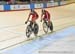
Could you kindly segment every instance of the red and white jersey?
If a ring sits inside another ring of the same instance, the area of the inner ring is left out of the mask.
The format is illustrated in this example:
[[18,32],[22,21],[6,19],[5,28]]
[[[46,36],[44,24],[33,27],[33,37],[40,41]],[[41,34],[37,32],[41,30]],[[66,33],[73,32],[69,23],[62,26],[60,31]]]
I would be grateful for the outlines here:
[[49,19],[50,21],[50,17],[51,17],[49,12],[45,10],[45,13],[42,13],[43,20],[44,19]]
[[33,16],[31,17],[32,21],[37,19],[39,17],[37,13],[35,11],[34,13],[30,13],[29,15],[30,16],[28,17]]

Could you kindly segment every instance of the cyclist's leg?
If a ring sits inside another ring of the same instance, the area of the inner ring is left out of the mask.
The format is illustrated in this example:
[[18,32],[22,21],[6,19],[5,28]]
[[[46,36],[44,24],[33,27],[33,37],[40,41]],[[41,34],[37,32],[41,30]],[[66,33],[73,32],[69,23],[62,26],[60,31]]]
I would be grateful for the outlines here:
[[52,26],[51,25],[50,21],[51,23],[50,18],[47,19],[48,23],[48,27]]
[[35,18],[32,18],[31,21],[30,26],[33,28],[35,22]]
[[29,24],[32,30],[32,28],[33,22],[31,21],[30,20],[30,24]]
[[38,19],[35,19],[34,22],[34,33],[36,37],[38,33],[38,29],[39,29],[37,24],[36,21]]
[[45,18],[43,18],[44,24],[45,22],[47,26],[47,19]]
[[36,18],[33,18],[32,23],[33,21],[33,27],[36,23]]

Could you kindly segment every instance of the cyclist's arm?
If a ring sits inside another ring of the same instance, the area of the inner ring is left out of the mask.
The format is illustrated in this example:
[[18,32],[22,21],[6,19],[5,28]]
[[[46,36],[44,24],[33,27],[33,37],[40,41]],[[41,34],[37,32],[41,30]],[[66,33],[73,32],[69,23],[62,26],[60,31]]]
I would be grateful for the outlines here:
[[44,14],[41,15],[41,21],[44,17]]
[[31,15],[31,12],[28,17],[27,22],[28,22]]

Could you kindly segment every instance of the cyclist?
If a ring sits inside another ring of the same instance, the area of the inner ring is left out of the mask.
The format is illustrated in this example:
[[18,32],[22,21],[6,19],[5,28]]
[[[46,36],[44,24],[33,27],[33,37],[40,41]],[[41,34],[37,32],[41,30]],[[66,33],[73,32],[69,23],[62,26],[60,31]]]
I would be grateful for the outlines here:
[[49,12],[47,10],[43,9],[42,8],[41,20],[42,23],[42,20],[47,21],[48,21],[48,27],[50,27],[50,20],[51,16]]
[[[28,21],[29,21],[30,18],[31,17],[30,25],[31,29],[33,24],[36,24],[36,21],[38,19],[39,16],[38,16],[37,12],[32,9],[31,10],[30,14],[29,14],[29,16],[26,22],[24,23],[27,24]],[[32,17],[31,16],[32,16]]]

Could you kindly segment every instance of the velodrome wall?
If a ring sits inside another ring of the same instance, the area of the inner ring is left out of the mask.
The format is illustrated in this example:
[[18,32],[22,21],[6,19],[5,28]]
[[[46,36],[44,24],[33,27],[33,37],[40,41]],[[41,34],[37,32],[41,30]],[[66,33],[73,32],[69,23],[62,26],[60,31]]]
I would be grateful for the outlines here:
[[6,5],[0,5],[0,11],[5,11],[18,10],[22,10],[29,9],[40,8],[44,8],[51,7],[64,5],[69,3],[65,1],[61,1],[63,2],[54,2],[42,3],[34,4],[34,3],[22,5],[16,5],[18,4],[14,5],[10,5],[4,4]]

